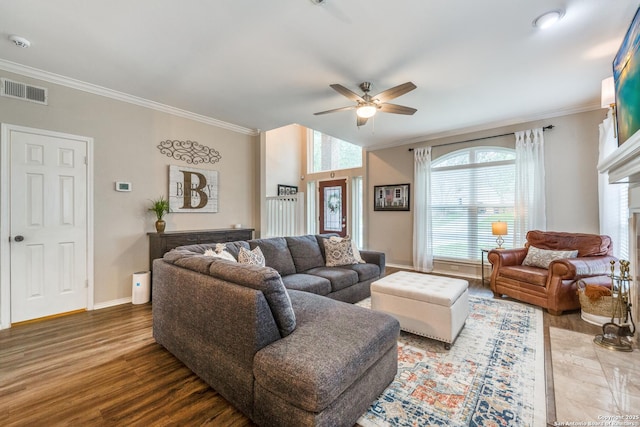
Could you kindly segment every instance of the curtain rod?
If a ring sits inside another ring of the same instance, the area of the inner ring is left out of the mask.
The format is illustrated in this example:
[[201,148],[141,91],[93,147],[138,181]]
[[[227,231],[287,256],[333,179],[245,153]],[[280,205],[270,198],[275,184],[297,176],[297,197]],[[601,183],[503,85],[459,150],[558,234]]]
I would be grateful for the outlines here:
[[[431,146],[434,147],[439,147],[457,144],[476,141],[495,138],[505,136],[514,135],[515,133],[516,132],[511,132],[509,133],[505,133],[503,134],[490,136],[471,139],[466,140],[442,144]],[[549,125],[542,128],[543,130],[544,131],[553,129],[556,126],[552,125]],[[414,148],[409,148],[408,151],[414,151]]]

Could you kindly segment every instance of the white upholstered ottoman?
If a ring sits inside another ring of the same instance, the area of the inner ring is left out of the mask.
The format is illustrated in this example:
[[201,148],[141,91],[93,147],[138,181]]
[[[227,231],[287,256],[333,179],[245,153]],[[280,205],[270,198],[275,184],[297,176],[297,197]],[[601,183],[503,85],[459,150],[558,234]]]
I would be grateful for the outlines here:
[[463,327],[469,313],[468,292],[468,284],[466,280],[409,272],[400,271],[375,281],[371,285],[371,308],[380,311],[390,314],[398,319],[402,330],[444,342],[445,348],[449,349]]

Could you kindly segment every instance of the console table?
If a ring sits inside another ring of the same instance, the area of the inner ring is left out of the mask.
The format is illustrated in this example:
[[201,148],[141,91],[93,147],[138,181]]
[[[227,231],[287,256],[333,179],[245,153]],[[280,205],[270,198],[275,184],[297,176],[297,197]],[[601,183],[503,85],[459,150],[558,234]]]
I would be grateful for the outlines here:
[[253,238],[253,233],[254,229],[250,228],[218,229],[203,230],[181,231],[172,231],[160,233],[152,232],[147,233],[149,237],[149,267],[151,270],[153,259],[162,258],[165,253],[176,247],[185,245],[209,243],[222,243],[241,240],[249,240]]

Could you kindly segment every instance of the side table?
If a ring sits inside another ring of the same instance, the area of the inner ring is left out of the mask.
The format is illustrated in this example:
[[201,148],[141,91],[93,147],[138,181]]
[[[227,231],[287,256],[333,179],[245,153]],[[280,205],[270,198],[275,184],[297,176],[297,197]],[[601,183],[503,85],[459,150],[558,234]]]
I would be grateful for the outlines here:
[[481,248],[481,277],[482,279],[481,283],[483,287],[484,287],[486,279],[485,278],[485,255],[488,255],[488,252],[493,248]]

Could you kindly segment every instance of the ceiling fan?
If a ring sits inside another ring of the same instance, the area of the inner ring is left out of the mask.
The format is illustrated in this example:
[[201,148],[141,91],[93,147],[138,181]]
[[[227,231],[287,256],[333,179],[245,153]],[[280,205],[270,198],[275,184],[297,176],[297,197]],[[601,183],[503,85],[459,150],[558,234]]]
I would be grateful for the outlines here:
[[367,123],[367,120],[375,115],[377,111],[397,114],[412,115],[418,110],[408,107],[386,102],[409,92],[416,88],[416,85],[411,82],[407,82],[384,91],[374,96],[368,95],[372,84],[369,82],[363,82],[358,86],[365,93],[361,96],[357,94],[345,87],[339,84],[332,84],[329,86],[339,93],[356,103],[356,105],[348,106],[315,113],[313,115],[319,115],[341,111],[352,110],[356,109],[357,119],[357,126],[359,127]]

